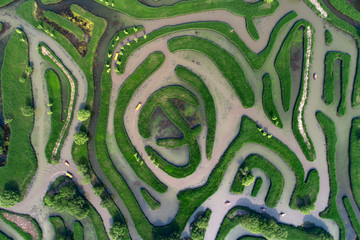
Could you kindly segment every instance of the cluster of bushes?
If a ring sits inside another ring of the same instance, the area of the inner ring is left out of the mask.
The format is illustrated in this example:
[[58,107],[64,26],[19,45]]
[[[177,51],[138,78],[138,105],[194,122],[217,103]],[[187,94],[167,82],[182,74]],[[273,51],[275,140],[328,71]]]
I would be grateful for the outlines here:
[[13,206],[20,201],[21,197],[19,192],[17,190],[11,189],[5,189],[0,195],[0,205],[5,208],[9,208]]
[[212,210],[208,209],[204,212],[202,212],[196,216],[195,220],[191,223],[190,228],[191,240],[203,240],[205,236],[206,230],[207,229],[211,213],[211,211]]
[[128,234],[126,225],[120,222],[114,222],[111,229],[110,230],[110,235],[113,240],[118,240],[127,239],[124,237],[128,237]]
[[253,183],[255,179],[253,175],[251,174],[249,168],[247,167],[243,167],[245,168],[240,168],[235,176],[233,183],[231,187],[231,192],[236,193],[242,193],[244,189],[244,187],[248,186],[252,183]]
[[69,178],[65,177],[59,177],[51,186],[49,190],[46,194],[43,200],[46,206],[50,206],[56,211],[61,212],[65,211],[72,215],[73,215],[79,219],[83,219],[88,215],[89,211],[89,205],[86,199],[82,196],[73,182]]

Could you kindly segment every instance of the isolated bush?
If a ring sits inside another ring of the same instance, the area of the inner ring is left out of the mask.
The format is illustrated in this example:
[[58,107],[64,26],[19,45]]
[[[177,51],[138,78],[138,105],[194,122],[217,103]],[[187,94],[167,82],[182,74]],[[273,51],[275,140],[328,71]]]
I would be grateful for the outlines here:
[[26,117],[30,117],[34,115],[34,109],[30,106],[26,106],[21,108],[22,114],[22,115]]
[[90,117],[91,113],[90,111],[85,109],[81,109],[81,111],[80,109],[77,115],[78,120],[83,121],[85,121]]
[[89,138],[85,132],[80,131],[74,134],[75,144],[80,145],[82,145],[86,143],[89,139]]
[[21,77],[19,78],[19,82],[24,83],[25,83],[26,79],[27,78]]
[[114,222],[112,228],[110,230],[110,235],[113,240],[118,240],[123,239],[125,238],[127,234],[126,225],[119,222]]
[[93,186],[94,193],[96,196],[100,196],[104,191],[104,187],[100,184],[97,184]]
[[5,208],[9,208],[13,206],[18,202],[20,201],[20,195],[18,191],[14,190],[5,190],[1,193],[0,198],[0,205]]
[[31,74],[33,70],[31,66],[27,66],[25,69],[25,73],[28,75],[30,75]]
[[108,194],[106,195],[105,196],[101,198],[101,201],[100,206],[104,208],[109,208],[111,206],[112,200],[111,198]]

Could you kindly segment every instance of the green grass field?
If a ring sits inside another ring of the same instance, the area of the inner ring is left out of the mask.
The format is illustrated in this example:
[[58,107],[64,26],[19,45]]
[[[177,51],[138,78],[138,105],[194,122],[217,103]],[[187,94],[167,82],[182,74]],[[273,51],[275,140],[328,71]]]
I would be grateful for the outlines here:
[[349,198],[346,196],[343,197],[343,202],[347,212],[352,225],[357,235],[360,235],[360,225],[358,221],[355,213],[350,202]]
[[[27,106],[33,106],[32,86],[30,77],[26,75],[25,68],[29,65],[28,52],[28,44],[26,34],[19,30],[13,33],[5,49],[3,65],[1,71],[1,79],[3,103],[3,112],[5,119],[13,119],[10,123],[11,135],[8,151],[7,163],[6,166],[0,168],[0,191],[4,191],[4,188],[19,189],[21,196],[23,196],[29,183],[37,168],[37,163],[33,148],[30,139],[30,135],[32,131],[34,121],[33,116],[29,117],[22,116],[21,108]],[[26,80],[21,83],[18,78],[26,76]]]

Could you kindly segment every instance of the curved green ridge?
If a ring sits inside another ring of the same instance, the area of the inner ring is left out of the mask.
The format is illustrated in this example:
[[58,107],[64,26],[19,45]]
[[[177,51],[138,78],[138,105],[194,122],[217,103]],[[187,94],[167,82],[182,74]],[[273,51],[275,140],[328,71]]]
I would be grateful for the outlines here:
[[[52,151],[54,148],[58,137],[60,133],[63,126],[63,123],[61,119],[62,109],[62,101],[61,92],[60,79],[56,72],[52,69],[47,69],[45,72],[45,77],[49,99],[49,103],[53,105],[50,106],[51,114],[51,129],[49,138],[45,149],[45,153],[47,158],[49,162],[52,162]],[[58,151],[58,155],[59,153],[61,151]]]
[[199,103],[196,97],[189,91],[182,86],[172,85],[160,89],[155,92],[148,98],[146,102],[143,106],[140,112],[139,116],[138,127],[140,135],[145,138],[150,138],[150,128],[151,118],[155,110],[159,105],[165,114],[180,130],[184,134],[184,138],[190,135],[191,128],[187,123],[182,117],[177,109],[170,101],[170,99],[175,98],[180,99],[198,108]]
[[278,128],[283,128],[283,124],[274,103],[272,91],[272,80],[270,75],[266,73],[263,77],[263,87],[262,98],[263,108],[265,113],[268,118],[274,125],[280,127]]
[[272,4],[268,4],[261,1],[254,3],[247,3],[243,1],[231,0],[224,1],[214,0],[181,1],[171,6],[154,7],[150,7],[142,3],[138,0],[114,0],[109,3],[109,0],[94,0],[97,2],[108,7],[125,13],[135,18],[148,19],[168,18],[191,13],[205,11],[215,10],[217,9],[226,10],[234,14],[244,16],[265,16],[273,13],[279,7],[279,2],[275,0]]
[[193,141],[186,143],[189,147],[189,163],[184,166],[176,166],[169,162],[165,159],[156,151],[150,146],[146,146],[145,149],[147,153],[152,160],[154,164],[165,172],[169,175],[176,178],[183,178],[188,176],[195,172],[195,171],[200,163],[201,159],[201,155],[200,151],[199,146],[196,140],[193,140]]
[[[251,154],[253,155],[249,155],[241,165],[240,168],[244,168],[246,167],[250,170],[254,169],[252,168],[257,168],[265,172],[266,174],[270,179],[271,183],[265,199],[265,203],[268,207],[273,208],[278,204],[280,198],[283,191],[284,183],[284,179],[280,171],[271,163],[265,158],[261,156],[256,154]],[[239,173],[238,171],[237,176]]]
[[[17,28],[12,34],[5,48],[3,64],[1,70],[1,86],[3,105],[3,115],[5,119],[13,119],[10,124],[11,134],[9,145],[6,165],[0,168],[0,193],[8,186],[14,189],[18,189],[22,198],[26,191],[27,187],[35,173],[37,169],[37,160],[30,139],[31,133],[33,129],[34,117],[26,117],[22,115],[21,108],[27,106],[33,107],[33,100],[31,80],[31,76],[26,76],[25,69],[29,64],[29,46],[26,34]],[[23,83],[19,81],[19,77],[27,77]]]
[[[300,35],[296,35],[299,28],[307,26],[311,24],[305,20],[299,20],[294,23],[283,42],[275,60],[275,69],[279,76],[281,91],[282,101],[284,109],[287,112],[290,108],[291,97],[292,81],[290,62],[290,49],[294,41],[296,43],[303,41],[303,37],[300,39]],[[297,38],[295,37],[299,37],[299,39]]]
[[360,225],[357,219],[356,215],[349,199],[347,196],[344,196],[342,199],[346,210],[348,214],[350,220],[353,227],[353,228],[358,236],[360,235]]
[[83,226],[80,222],[76,220],[73,225],[74,231],[73,236],[74,240],[83,240],[84,238],[84,231]]
[[179,139],[174,139],[170,138],[157,140],[157,145],[175,148],[187,144],[189,147],[190,155],[189,163],[185,166],[175,166],[167,161],[155,151],[153,148],[147,145],[145,149],[153,163],[169,175],[178,178],[183,178],[191,174],[195,171],[201,160],[201,154],[196,138],[201,131],[201,126],[191,128],[183,118],[176,107],[171,103],[170,99],[176,98],[198,107],[199,103],[195,96],[185,88],[180,86],[169,86],[159,89],[149,97],[140,112],[138,124],[140,134],[144,137],[150,137],[150,123],[151,117],[155,109],[159,106],[164,112],[170,121],[174,123],[177,128],[183,133],[183,138]]
[[[179,37],[176,37],[168,41],[168,46],[170,51],[173,52],[181,50],[192,50],[197,51],[209,57],[217,66],[223,75],[228,81],[238,96],[242,104],[246,109],[253,106],[255,102],[255,96],[253,91],[251,87],[247,81],[244,73],[241,67],[233,56],[228,52],[217,45],[213,43],[208,40],[196,37],[188,36],[183,36]],[[217,56],[223,56],[220,58]]]
[[321,112],[317,112],[316,117],[325,135],[326,141],[327,162],[329,170],[330,191],[328,207],[324,211],[319,214],[323,218],[331,219],[336,222],[340,230],[340,239],[345,240],[346,238],[345,226],[339,214],[336,201],[338,193],[338,187],[336,177],[335,158],[337,141],[336,128],[334,122],[327,116]]
[[[140,165],[134,157],[134,155],[138,155],[138,153],[131,143],[124,124],[124,115],[127,107],[133,95],[140,85],[158,69],[163,63],[165,59],[165,55],[161,52],[154,52],[148,56],[134,72],[132,75],[127,78],[119,90],[117,102],[114,115],[114,123],[115,135],[118,146],[125,159],[126,159],[138,177],[155,189],[160,192],[166,192],[167,186],[160,182],[148,167],[144,164]],[[140,156],[140,162],[143,161]]]
[[160,206],[160,202],[157,201],[145,188],[141,188],[141,193],[145,200],[148,204],[152,210],[155,210],[159,208]]
[[224,36],[231,42],[242,52],[246,59],[253,68],[255,70],[259,70],[264,64],[272,50],[278,35],[281,29],[288,23],[297,17],[297,12],[291,11],[279,20],[279,21],[275,26],[272,31],[266,47],[262,51],[258,53],[254,53],[234,31],[232,27],[226,23],[213,21],[207,22],[196,22],[164,27],[156,30],[152,32],[145,38],[139,38],[138,42],[132,42],[130,46],[126,46],[123,52],[124,54],[121,59],[122,63],[119,68],[119,72],[120,74],[124,73],[125,68],[127,60],[132,53],[139,48],[145,44],[165,35],[176,32],[194,29],[214,31]]
[[[265,213],[259,213],[246,207],[238,206],[228,211],[221,224],[220,228],[216,237],[216,240],[221,240],[225,239],[232,229],[239,225],[253,233],[260,234],[264,236],[268,239],[289,240],[299,239],[333,240],[333,237],[322,228],[320,227],[304,227],[300,226],[296,227],[295,226],[282,223],[278,222],[273,218]],[[243,237],[238,239],[266,239],[261,237],[251,237],[247,238]],[[240,210],[246,214],[235,214]]]
[[341,52],[335,51],[331,51],[326,53],[325,60],[325,70],[324,83],[323,94],[322,98],[327,105],[331,105],[333,103],[335,95],[334,93],[335,89],[335,77],[334,64],[337,59],[341,60],[341,65],[340,69],[341,77],[340,75],[341,80],[340,89],[341,89],[340,96],[341,96],[338,104],[337,113],[342,116],[346,113],[346,104],[347,88],[349,80],[350,65],[351,57],[349,54]]
[[85,35],[82,29],[77,26],[72,22],[66,18],[61,15],[58,14],[51,11],[45,11],[44,14],[45,17],[49,20],[57,24],[61,27],[65,29],[76,36],[79,40],[80,41],[84,40],[84,35]]
[[206,150],[207,158],[211,160],[212,151],[215,138],[216,126],[216,113],[214,101],[212,95],[203,81],[200,77],[188,69],[179,65],[175,68],[175,72],[178,77],[184,81],[190,84],[197,89],[200,94],[205,106],[205,110],[207,127]]
[[360,206],[360,187],[359,189],[360,183],[360,117],[357,117],[352,119],[352,123],[350,133],[349,154],[349,175],[350,179],[351,189],[353,193],[355,201],[357,204],[357,206]]
[[352,6],[349,2],[340,0],[329,0],[329,1],[334,8],[335,8],[343,14],[349,17],[358,22],[360,22],[360,14],[358,10]]
[[[308,161],[313,161],[316,157],[316,153],[311,139],[308,133],[305,120],[305,112],[309,97],[310,89],[310,82],[311,80],[310,69],[312,61],[312,55],[314,44],[315,38],[314,40],[314,35],[315,31],[312,25],[308,22],[304,20],[300,20],[297,24],[304,26],[304,37],[303,41],[304,43],[303,54],[304,58],[303,59],[301,80],[299,93],[293,110],[292,128],[294,135],[302,150]],[[304,93],[304,87],[305,83],[304,78],[307,73],[305,73],[306,67],[306,54],[307,48],[309,43],[308,38],[306,35],[306,27],[310,27],[312,33],[311,47],[310,45],[311,50],[310,59],[309,58],[310,65],[308,75],[308,83],[306,91],[307,91],[307,97],[304,104],[302,114],[302,127],[310,146],[308,146],[304,139],[302,134],[300,133],[298,120],[300,104],[302,100],[302,97]]]
[[259,40],[259,35],[257,30],[254,24],[253,19],[251,16],[249,16],[245,18],[246,23],[246,27],[248,32],[250,36],[253,40]]
[[254,186],[252,190],[251,195],[252,197],[256,197],[262,185],[263,181],[260,177],[259,177],[255,179]]

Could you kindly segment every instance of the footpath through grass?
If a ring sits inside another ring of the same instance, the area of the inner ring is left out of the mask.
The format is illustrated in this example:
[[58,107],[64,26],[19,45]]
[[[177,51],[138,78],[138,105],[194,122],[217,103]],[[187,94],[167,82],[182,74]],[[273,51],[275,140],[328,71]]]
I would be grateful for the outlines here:
[[3,65],[1,71],[1,83],[3,103],[3,112],[5,119],[10,121],[11,134],[8,151],[7,161],[6,165],[0,168],[0,192],[7,189],[19,190],[22,198],[25,193],[26,189],[37,169],[37,162],[31,142],[30,137],[33,128],[34,120],[34,116],[24,116],[21,109],[28,106],[33,108],[33,101],[31,80],[29,75],[25,73],[25,69],[29,66],[28,43],[25,33],[17,28],[11,36],[5,49]]
[[320,214],[321,217],[331,219],[336,222],[340,230],[340,240],[346,240],[345,226],[338,212],[336,199],[338,194],[338,186],[336,178],[335,158],[337,141],[336,130],[335,125],[331,119],[321,112],[317,112],[316,115],[318,121],[322,128],[325,135],[326,141],[327,157],[327,161],[329,170],[330,186],[330,193],[328,207],[322,212]]
[[241,67],[234,57],[228,52],[217,45],[213,43],[208,40],[196,37],[190,36],[183,36],[174,38],[168,41],[168,46],[170,51],[173,52],[181,50],[193,50],[202,53],[211,59],[216,65],[220,71],[227,80],[234,90],[238,96],[241,101],[242,105],[246,108],[252,107],[255,102],[255,96],[253,91],[251,87],[247,81],[244,73]]

